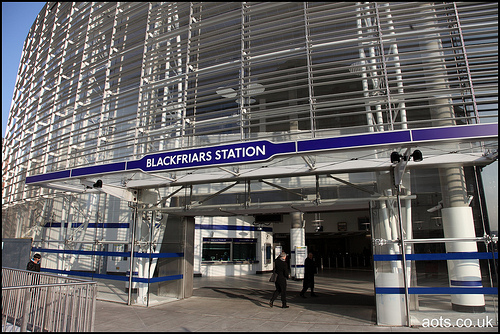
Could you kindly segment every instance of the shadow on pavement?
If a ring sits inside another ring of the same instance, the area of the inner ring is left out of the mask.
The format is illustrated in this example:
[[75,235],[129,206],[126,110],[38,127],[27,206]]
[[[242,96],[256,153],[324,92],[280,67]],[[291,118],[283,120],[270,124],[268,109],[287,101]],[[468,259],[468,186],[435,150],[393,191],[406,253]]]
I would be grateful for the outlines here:
[[[298,291],[289,291],[287,294],[287,301],[290,306],[300,306],[310,311],[321,313],[327,312],[340,316],[350,317],[368,322],[376,322],[375,297],[366,294],[343,292],[325,292],[317,293],[318,297],[310,297],[308,292],[306,292],[306,298],[301,297]],[[207,286],[195,290],[193,296],[208,298],[223,298],[247,300],[260,307],[269,308],[268,302],[271,297],[274,290],[268,289],[233,288],[213,287]],[[278,306],[281,304],[279,296],[276,302]]]

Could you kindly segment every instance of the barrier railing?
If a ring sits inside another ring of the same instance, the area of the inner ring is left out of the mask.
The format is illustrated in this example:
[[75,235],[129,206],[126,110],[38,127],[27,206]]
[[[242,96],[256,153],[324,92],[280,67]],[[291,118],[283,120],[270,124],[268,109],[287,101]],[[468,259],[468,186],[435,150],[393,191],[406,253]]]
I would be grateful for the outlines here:
[[97,288],[97,282],[65,277],[56,275],[2,267],[2,332],[15,331],[15,332],[38,331],[61,332],[88,332],[94,330],[95,311]]

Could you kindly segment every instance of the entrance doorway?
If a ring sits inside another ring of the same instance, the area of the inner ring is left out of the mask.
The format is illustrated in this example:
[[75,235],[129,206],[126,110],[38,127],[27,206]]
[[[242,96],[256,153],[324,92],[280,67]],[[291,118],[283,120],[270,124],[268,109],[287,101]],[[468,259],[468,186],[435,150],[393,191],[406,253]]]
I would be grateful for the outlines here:
[[[369,232],[346,232],[344,233],[306,233],[305,242],[308,252],[312,252],[317,263],[319,269],[334,269],[347,268],[372,269],[371,258],[371,237]],[[283,249],[290,249],[290,238],[289,234],[283,233],[274,234],[274,244],[281,245]]]
[[[315,293],[322,297],[302,299],[299,295],[302,284],[302,280],[291,281],[290,288],[290,301],[305,305],[319,303],[335,307],[350,306],[366,308],[366,312],[372,312],[368,318],[375,317],[375,296],[371,238],[370,223],[365,217],[369,215],[364,209],[333,212],[321,212],[322,231],[315,231],[315,227],[310,220],[318,216],[314,213],[304,213],[305,227],[305,244],[308,252],[312,252],[318,269],[315,279]],[[272,229],[279,232],[273,234],[273,241],[275,246],[280,246],[288,253],[291,248],[290,234],[284,229],[290,229],[290,225],[280,226],[275,225]],[[306,296],[310,295],[306,291]]]

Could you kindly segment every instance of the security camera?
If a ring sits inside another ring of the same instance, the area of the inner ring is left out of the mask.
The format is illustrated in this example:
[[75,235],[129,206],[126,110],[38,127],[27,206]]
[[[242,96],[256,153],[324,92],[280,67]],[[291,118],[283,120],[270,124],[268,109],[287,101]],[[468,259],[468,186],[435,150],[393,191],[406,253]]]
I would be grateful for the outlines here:
[[474,197],[473,195],[469,195],[468,198],[467,205],[469,206],[471,203]]
[[429,213],[437,211],[443,208],[443,201],[439,201],[437,205],[429,209],[427,209],[427,213],[428,211]]

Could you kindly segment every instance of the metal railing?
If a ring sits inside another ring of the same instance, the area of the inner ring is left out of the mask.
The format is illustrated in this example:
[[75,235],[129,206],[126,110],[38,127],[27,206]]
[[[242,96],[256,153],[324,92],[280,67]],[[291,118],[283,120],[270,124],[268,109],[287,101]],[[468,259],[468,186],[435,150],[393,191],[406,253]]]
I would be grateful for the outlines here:
[[28,331],[71,332],[85,332],[94,331],[95,311],[97,288],[97,282],[65,277],[56,275],[2,267],[2,332],[15,331],[24,332]]

